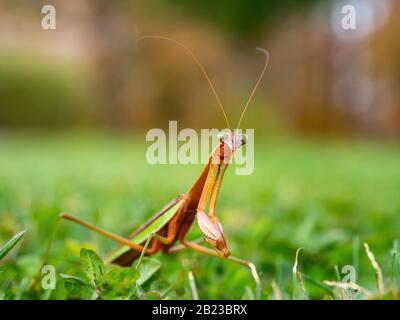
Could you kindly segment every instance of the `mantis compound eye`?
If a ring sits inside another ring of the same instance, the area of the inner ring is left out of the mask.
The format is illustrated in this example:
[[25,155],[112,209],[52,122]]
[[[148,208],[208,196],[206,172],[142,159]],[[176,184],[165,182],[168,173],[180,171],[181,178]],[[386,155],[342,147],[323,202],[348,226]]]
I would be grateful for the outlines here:
[[247,143],[248,138],[246,134],[242,134],[240,137],[241,144],[243,145]]
[[221,133],[220,131],[217,135],[218,140],[221,142],[225,142],[227,141],[229,137],[229,133],[221,131]]

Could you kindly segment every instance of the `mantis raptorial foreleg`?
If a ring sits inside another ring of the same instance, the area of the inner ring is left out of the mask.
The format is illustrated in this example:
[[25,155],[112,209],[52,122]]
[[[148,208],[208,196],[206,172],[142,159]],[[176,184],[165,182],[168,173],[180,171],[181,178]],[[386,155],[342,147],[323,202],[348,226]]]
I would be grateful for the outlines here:
[[256,285],[256,299],[260,299],[261,295],[261,283],[257,270],[255,266],[252,262],[248,261],[238,258],[230,256],[227,258],[225,258],[219,254],[215,251],[207,248],[196,243],[187,241],[182,241],[182,245],[188,248],[201,253],[228,260],[239,264],[247,267],[250,269],[251,273]]

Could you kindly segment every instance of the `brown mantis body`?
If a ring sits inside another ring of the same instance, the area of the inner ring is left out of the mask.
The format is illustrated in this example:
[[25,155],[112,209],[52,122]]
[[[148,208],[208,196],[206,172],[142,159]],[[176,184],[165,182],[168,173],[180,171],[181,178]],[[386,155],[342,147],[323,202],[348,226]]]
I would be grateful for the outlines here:
[[[171,201],[144,224],[135,231],[127,238],[116,235],[66,213],[61,213],[61,217],[72,221],[114,240],[123,246],[110,255],[109,262],[124,266],[129,265],[142,254],[151,255],[161,251],[165,253],[170,253],[187,248],[209,255],[227,259],[245,266],[249,268],[255,281],[257,290],[257,297],[260,297],[260,280],[254,264],[248,261],[233,257],[230,254],[221,225],[216,215],[216,203],[224,174],[235,151],[247,142],[245,136],[234,131],[232,132],[219,134],[220,143],[211,154],[199,177],[188,192],[177,197]],[[209,249],[197,243],[186,240],[187,234],[196,218],[205,240],[216,250]],[[172,41],[185,49],[193,57],[208,81],[229,126],[229,123],[219,98],[210,80],[203,67],[191,51],[178,42],[169,38],[154,36],[140,38],[152,38]],[[267,59],[263,70],[249,98],[241,116],[238,127],[256,89],[266,69],[268,58],[267,51],[260,49],[267,54]],[[154,226],[163,216],[168,218],[162,223]],[[208,207],[208,214],[204,213]],[[176,242],[180,243],[177,247]]]

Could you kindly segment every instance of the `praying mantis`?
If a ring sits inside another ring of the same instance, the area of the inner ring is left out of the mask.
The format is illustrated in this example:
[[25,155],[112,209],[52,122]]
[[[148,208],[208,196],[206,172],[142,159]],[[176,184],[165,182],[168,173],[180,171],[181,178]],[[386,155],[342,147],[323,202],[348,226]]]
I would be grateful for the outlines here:
[[[169,202],[128,237],[122,237],[91,224],[67,213],[61,213],[60,217],[71,221],[111,239],[121,245],[108,256],[107,262],[123,266],[127,266],[142,255],[152,255],[160,251],[164,253],[172,253],[187,248],[208,255],[221,258],[245,266],[250,270],[256,286],[256,298],[260,299],[261,289],[260,278],[255,266],[252,262],[231,256],[221,224],[216,214],[216,204],[225,172],[236,150],[246,143],[246,135],[239,133],[236,129],[232,130],[225,110],[217,93],[204,67],[191,50],[181,43],[173,39],[161,36],[145,36],[136,40],[155,39],[172,42],[182,48],[192,57],[207,81],[216,99],[220,109],[230,130],[229,132],[222,132],[218,134],[219,143],[209,156],[208,160],[199,176],[189,191],[178,196]],[[264,53],[266,57],[264,66],[241,114],[237,127],[239,128],[248,107],[265,73],[269,59],[268,51],[257,47],[258,50]],[[204,236],[204,240],[215,250],[203,246],[197,241],[187,241],[186,236],[194,221],[197,221],[198,225]]]

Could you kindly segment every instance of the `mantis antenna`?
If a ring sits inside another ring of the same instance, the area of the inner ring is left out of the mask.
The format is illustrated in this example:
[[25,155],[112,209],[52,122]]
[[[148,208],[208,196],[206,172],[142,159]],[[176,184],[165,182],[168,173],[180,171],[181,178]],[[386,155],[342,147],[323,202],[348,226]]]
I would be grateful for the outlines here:
[[263,77],[265,72],[268,65],[269,59],[269,53],[265,49],[258,47],[256,47],[256,49],[262,52],[266,55],[266,58],[265,62],[264,67],[254,87],[251,93],[243,110],[238,123],[237,128],[239,128],[244,116],[251,101],[253,97],[253,96],[257,89]]
[[231,129],[231,127],[226,113],[219,97],[205,69],[195,55],[191,50],[181,43],[173,39],[167,37],[161,36],[143,36],[138,38],[136,42],[138,42],[147,39],[155,39],[164,40],[172,42],[176,44],[185,50],[191,56],[202,72],[206,79],[216,99],[225,119],[227,125],[228,125],[229,129]]

